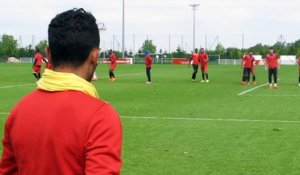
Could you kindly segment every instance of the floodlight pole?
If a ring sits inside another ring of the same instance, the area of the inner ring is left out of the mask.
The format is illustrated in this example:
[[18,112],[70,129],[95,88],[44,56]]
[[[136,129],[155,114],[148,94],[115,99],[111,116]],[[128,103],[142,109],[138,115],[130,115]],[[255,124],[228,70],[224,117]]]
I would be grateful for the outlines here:
[[193,14],[193,50],[195,50],[195,11],[196,11],[198,6],[200,5],[198,4],[190,4],[191,8],[192,6]]
[[123,7],[122,22],[122,58],[125,58],[125,0],[123,0]]

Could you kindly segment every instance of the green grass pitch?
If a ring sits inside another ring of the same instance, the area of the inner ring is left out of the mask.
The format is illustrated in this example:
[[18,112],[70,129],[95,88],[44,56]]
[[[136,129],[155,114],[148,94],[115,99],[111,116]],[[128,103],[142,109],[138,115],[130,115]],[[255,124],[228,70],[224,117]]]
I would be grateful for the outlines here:
[[[192,69],[184,65],[153,65],[152,71],[153,85],[146,85],[145,65],[118,65],[115,73],[118,79],[112,83],[108,81],[108,65],[99,65],[97,72],[100,79],[94,83],[102,99],[111,103],[122,117],[124,139],[122,156],[124,164],[122,170],[122,175],[259,175],[300,175],[300,140],[298,136],[300,132],[300,116],[299,112],[300,100],[300,87],[297,86],[298,74],[298,66],[282,66],[279,72],[279,90],[271,90],[265,85],[241,95],[239,94],[267,82],[267,73],[262,66],[256,68],[257,80],[257,85],[240,86],[242,70],[240,66],[210,65],[209,69],[210,83],[200,83],[200,73],[197,82],[191,82]],[[8,113],[21,97],[33,90],[35,86],[30,64],[10,64],[2,63],[0,68],[0,137],[3,137],[3,127]]]

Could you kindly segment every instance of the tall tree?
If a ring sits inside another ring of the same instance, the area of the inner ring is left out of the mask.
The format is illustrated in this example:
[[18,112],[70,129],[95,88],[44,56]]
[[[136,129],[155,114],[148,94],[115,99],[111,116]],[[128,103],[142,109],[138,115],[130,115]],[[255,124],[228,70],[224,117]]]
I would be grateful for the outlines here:
[[45,49],[46,49],[48,45],[48,41],[46,40],[41,40],[37,45],[36,47],[39,48],[40,52],[45,56],[46,56]]
[[0,43],[0,53],[1,55],[10,56],[16,56],[18,55],[18,51],[17,46],[18,46],[17,39],[16,41],[12,35],[3,34]]
[[142,46],[141,50],[144,52],[148,50],[149,51],[152,53],[156,53],[156,45],[154,45],[152,40],[147,40],[149,39],[145,40]]

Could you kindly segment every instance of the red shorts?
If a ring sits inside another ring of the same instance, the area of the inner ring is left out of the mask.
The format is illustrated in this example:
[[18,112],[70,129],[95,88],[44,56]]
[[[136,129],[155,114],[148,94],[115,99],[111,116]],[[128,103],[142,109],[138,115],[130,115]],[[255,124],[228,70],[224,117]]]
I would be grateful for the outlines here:
[[45,69],[50,69],[51,70],[52,69],[52,65],[48,63],[47,63],[45,67]]
[[117,64],[115,63],[113,64],[111,64],[109,69],[110,71],[114,71],[115,67],[116,69]]
[[35,66],[37,65],[33,66],[33,73],[40,73],[41,71],[41,66]]
[[206,72],[208,69],[208,65],[201,65],[201,70],[202,72]]

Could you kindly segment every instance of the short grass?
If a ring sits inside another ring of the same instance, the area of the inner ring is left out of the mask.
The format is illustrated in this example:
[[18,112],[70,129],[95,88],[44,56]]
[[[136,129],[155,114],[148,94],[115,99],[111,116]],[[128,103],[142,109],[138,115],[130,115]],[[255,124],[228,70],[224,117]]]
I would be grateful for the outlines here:
[[[190,82],[192,70],[185,65],[153,65],[152,75],[153,85],[145,85],[146,79],[144,65],[118,65],[116,72],[117,81],[112,83],[108,81],[107,65],[99,65],[98,70],[99,80],[94,83],[102,99],[111,103],[122,117],[124,137],[123,152],[123,175],[255,175],[281,175],[285,174],[294,175],[300,174],[300,138],[296,135],[300,134],[300,116],[298,111],[300,104],[300,89],[297,85],[298,74],[296,66],[283,66],[279,72],[280,81],[278,90],[270,90],[265,85],[241,96],[237,94],[255,87],[254,85],[242,86],[240,84],[242,69],[238,66],[211,65],[209,69],[210,83],[200,83],[198,73],[198,82]],[[35,87],[30,64],[0,64],[0,134],[2,138],[6,115],[22,96],[32,91]],[[257,86],[267,83],[267,74],[263,67],[257,67]],[[5,87],[5,86],[29,84],[21,87]],[[217,119],[215,120],[198,120],[200,119]],[[174,120],[178,117],[182,120]]]

